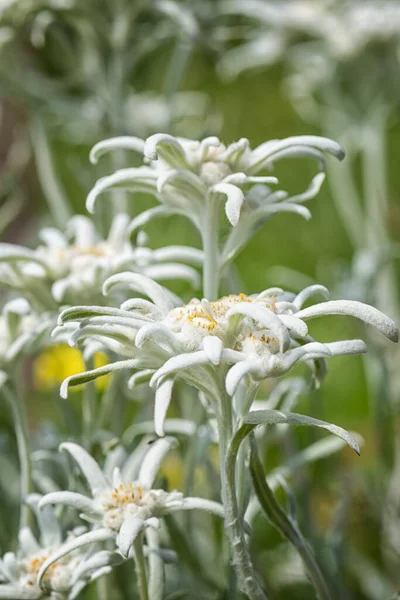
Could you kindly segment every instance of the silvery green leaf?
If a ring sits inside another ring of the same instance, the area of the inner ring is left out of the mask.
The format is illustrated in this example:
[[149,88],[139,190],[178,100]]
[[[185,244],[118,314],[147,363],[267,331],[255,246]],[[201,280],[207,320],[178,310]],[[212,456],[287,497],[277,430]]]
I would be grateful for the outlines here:
[[86,514],[92,515],[102,514],[96,510],[96,505],[93,500],[82,494],[68,491],[56,491],[45,495],[39,503],[39,508],[41,509],[46,506],[51,505],[56,505],[60,504],[74,508]]
[[24,527],[19,530],[18,537],[18,543],[20,548],[24,555],[34,555],[40,552],[41,549],[39,544],[34,536],[30,527]]
[[362,340],[354,339],[356,340],[346,340],[335,342],[331,342],[324,344],[329,350],[332,356],[347,355],[359,354],[366,353],[368,349],[366,343]]
[[166,311],[170,310],[176,306],[182,305],[182,301],[168,290],[147,277],[136,273],[124,272],[110,277],[106,280],[103,286],[103,292],[106,296],[110,292],[113,287],[117,285],[122,285],[142,294],[149,297],[155,304]]
[[296,295],[295,300],[294,298],[293,303],[298,309],[302,308],[303,304],[313,297],[317,294],[321,295],[325,298],[329,298],[329,290],[324,286],[317,284],[311,285],[303,289],[300,293]]
[[132,136],[120,136],[118,137],[110,138],[99,142],[90,150],[90,162],[95,165],[101,157],[106,154],[115,150],[131,150],[136,152],[143,153],[145,142],[140,138]]
[[51,293],[54,299],[58,303],[62,302],[67,291],[71,284],[71,279],[68,277],[55,281],[51,287]]
[[155,395],[154,416],[154,428],[157,435],[161,437],[165,436],[164,428],[164,424],[171,399],[174,382],[173,378],[161,380],[156,389]]
[[127,514],[124,519],[116,540],[116,543],[121,554],[124,558],[128,558],[129,552],[135,540],[139,534],[146,526],[146,522],[138,517],[131,514]]
[[398,342],[399,338],[399,331],[394,321],[375,308],[371,306],[361,302],[349,300],[337,300],[335,301],[329,301],[311,306],[300,311],[295,315],[299,318],[305,320],[327,315],[344,315],[353,316],[374,327],[389,339],[394,342]]
[[150,487],[152,486],[165,456],[177,443],[174,437],[164,437],[158,439],[153,443],[151,444],[149,449],[145,455],[140,468],[138,479],[143,485]]
[[159,175],[157,182],[157,190],[161,195],[166,185],[172,185],[190,198],[192,198],[202,202],[207,193],[207,188],[203,181],[193,172],[183,169],[170,169]]
[[202,510],[220,517],[225,518],[225,513],[224,508],[222,504],[217,502],[202,498],[192,497],[185,497],[182,501],[182,505],[171,508],[169,512],[175,512],[181,510]]
[[170,135],[166,134],[155,134],[146,139],[144,150],[144,155],[149,159],[153,161],[159,158],[163,159],[170,167],[175,168],[187,167],[186,156],[184,149],[177,139]]
[[202,350],[200,351],[178,355],[171,358],[159,369],[156,372],[153,376],[150,382],[150,386],[154,387],[161,378],[176,372],[196,366],[204,365],[210,363],[210,361],[206,353]]
[[197,266],[202,266],[204,258],[204,254],[202,250],[188,246],[173,245],[167,246],[154,250],[152,254],[155,260],[159,262],[176,261],[184,261]]
[[163,310],[158,307],[152,302],[148,300],[141,298],[132,298],[127,300],[121,304],[121,310],[131,311],[135,311],[136,315],[139,313],[146,319],[149,317],[149,321],[154,319],[163,318],[164,314]]
[[88,217],[84,215],[74,215],[69,220],[67,224],[67,234],[74,238],[75,243],[83,249],[92,247],[97,241],[97,234],[94,222]]
[[98,196],[105,192],[115,189],[123,189],[138,192],[148,193],[157,196],[156,179],[156,174],[152,169],[145,167],[131,168],[121,169],[110,175],[99,179],[94,186],[87,197],[86,203],[87,211],[93,214],[95,211],[95,206]]
[[57,324],[62,325],[69,321],[76,321],[99,315],[112,316],[120,317],[121,316],[129,317],[130,315],[129,311],[126,311],[116,308],[101,306],[94,306],[76,306],[65,309],[59,314]]
[[242,427],[244,431],[248,431],[248,433],[256,427],[262,425],[270,425],[285,424],[299,426],[310,426],[324,429],[344,440],[357,454],[360,454],[359,446],[356,440],[345,430],[335,425],[308,416],[295,413],[286,412],[275,410],[263,410],[259,411],[253,411],[248,414],[243,421]]
[[102,550],[94,553],[93,555],[86,559],[74,570],[73,575],[73,581],[76,582],[80,579],[85,578],[92,572],[109,565],[115,566],[122,562],[121,557],[118,553],[106,550]]
[[65,379],[61,385],[60,392],[61,397],[65,399],[68,397],[68,388],[74,386],[80,385],[94,380],[98,378],[116,371],[124,369],[134,368],[137,366],[136,359],[129,359],[108,364],[98,368],[71,376]]
[[219,337],[213,336],[208,336],[204,338],[202,343],[203,349],[207,355],[209,359],[214,365],[218,365],[221,361],[222,354],[223,350],[223,344]]
[[145,369],[133,374],[129,379],[127,383],[128,388],[131,389],[138,386],[149,382],[151,378],[155,371],[155,369]]
[[144,344],[149,341],[161,346],[161,347],[166,344],[171,351],[176,352],[181,352],[181,344],[175,334],[168,327],[161,323],[150,323],[142,326],[136,335],[135,344],[138,348],[142,348]]
[[15,244],[0,243],[0,262],[17,262],[21,261],[37,263],[42,267],[48,272],[48,266],[46,262],[38,256],[36,252],[22,246],[19,246]]
[[288,198],[289,202],[297,202],[295,203],[301,202],[301,203],[314,198],[319,192],[324,181],[326,176],[324,172],[319,172],[321,173],[316,174],[312,180],[307,190],[300,194],[297,194]]
[[21,587],[11,584],[0,584],[0,598],[7,600],[38,600],[43,597],[42,591],[35,589],[30,589],[25,586]]
[[[196,424],[192,421],[180,418],[174,419],[173,418],[164,420],[164,432],[170,435],[185,435],[190,437],[194,435],[196,431]],[[126,445],[130,445],[136,437],[146,434],[152,434],[154,431],[154,420],[150,421],[145,421],[131,425],[124,433],[121,441]]]
[[264,372],[260,365],[254,360],[245,360],[236,364],[230,368],[226,377],[225,385],[227,393],[231,396],[235,394],[242,379],[247,375],[252,375],[259,379],[263,378]]
[[272,287],[264,290],[256,296],[256,300],[260,300],[264,298],[269,298],[279,296],[285,291],[282,288],[278,287]]
[[294,136],[280,140],[276,140],[267,146],[256,148],[253,153],[253,159],[249,166],[249,172],[257,172],[267,160],[272,160],[277,153],[290,148],[292,146],[299,147],[310,147],[331,154],[340,160],[344,159],[345,153],[342,147],[336,142],[328,138],[317,136]]
[[132,238],[133,234],[143,227],[152,220],[156,218],[166,217],[171,215],[171,211],[166,206],[162,205],[151,208],[141,213],[131,221],[128,230],[128,234],[129,238]]
[[308,336],[308,328],[306,324],[300,319],[293,315],[281,314],[279,316],[280,319],[289,330],[292,331],[299,336],[304,337]]
[[60,545],[62,541],[62,533],[60,525],[52,508],[49,506],[43,509],[39,508],[39,504],[42,497],[38,494],[29,494],[25,501],[32,509],[36,516],[39,527],[41,540],[45,547],[56,547]]
[[200,285],[200,277],[198,272],[193,268],[187,265],[172,263],[163,263],[165,264],[151,265],[145,267],[144,271],[147,276],[158,281],[163,280],[168,280],[181,279],[190,282],[193,288],[198,288]]
[[287,201],[288,202],[281,202],[272,204],[268,204],[260,208],[255,212],[254,216],[261,220],[269,215],[276,214],[280,212],[291,212],[296,214],[302,217],[307,220],[310,220],[312,216],[310,211],[305,207],[301,205]]
[[[283,374],[299,362],[303,362],[308,360],[312,360],[324,357],[328,357],[332,355],[331,351],[328,344],[324,344],[317,342],[311,342],[295,348],[286,352],[286,353],[280,356],[273,355],[271,358],[271,366],[268,370],[271,377],[274,373],[279,374]],[[273,363],[276,359],[276,364]]]
[[221,194],[226,196],[225,209],[226,215],[232,226],[236,226],[239,221],[241,208],[245,198],[242,190],[235,185],[228,183],[219,183],[211,187],[210,194]]
[[43,587],[42,584],[44,576],[51,565],[73,551],[85,545],[106,541],[115,537],[115,533],[105,528],[101,528],[81,535],[69,541],[64,544],[54,552],[51,555],[43,564],[39,572],[37,582],[40,587]]
[[[87,481],[93,495],[94,496],[106,489],[109,485],[102,471],[97,463],[86,450],[77,444],[70,442],[65,442],[60,445],[59,450],[62,451],[66,451],[73,457]],[[45,501],[46,495],[41,502]],[[53,493],[50,497],[54,497]]]

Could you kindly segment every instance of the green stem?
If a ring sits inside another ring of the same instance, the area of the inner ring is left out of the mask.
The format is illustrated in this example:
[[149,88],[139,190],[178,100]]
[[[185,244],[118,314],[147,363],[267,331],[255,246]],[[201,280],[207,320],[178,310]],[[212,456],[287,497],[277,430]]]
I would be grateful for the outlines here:
[[264,471],[259,457],[256,443],[254,433],[250,433],[251,454],[250,469],[256,494],[269,520],[275,527],[297,550],[304,564],[306,570],[317,591],[319,600],[333,600],[321,571],[310,548],[294,522],[290,520],[277,501],[265,478]]
[[202,242],[204,255],[203,276],[203,292],[206,298],[210,301],[216,300],[218,298],[220,278],[220,268],[219,263],[220,259],[219,244],[219,207],[208,198],[206,212],[202,230]]
[[100,408],[98,413],[97,424],[96,426],[97,430],[104,428],[110,427],[111,419],[116,396],[117,396],[120,381],[121,377],[119,372],[115,372],[110,376],[112,377],[107,389],[104,390],[101,397],[101,403]]
[[[90,451],[94,433],[96,432],[95,428],[96,414],[96,391],[95,382],[89,382],[84,386],[82,394],[82,429],[83,445]],[[92,357],[84,362],[86,362],[85,368],[88,372],[94,368],[94,362]]]
[[[387,225],[388,213],[388,200],[387,177],[385,142],[384,136],[385,126],[384,115],[381,110],[365,127],[365,137],[361,153],[364,193],[366,200],[366,235],[368,247],[379,254],[387,251],[388,239]],[[379,309],[393,317],[398,314],[398,293],[396,283],[396,274],[391,263],[383,266],[377,274],[375,285],[379,292],[376,297],[376,304]]]
[[182,40],[180,38],[177,42],[168,66],[164,82],[164,95],[168,100],[172,100],[172,98],[179,88],[184,75],[187,64],[193,49],[193,47],[189,40],[186,39]]
[[225,523],[231,548],[233,563],[237,574],[239,589],[251,600],[268,600],[256,579],[250,555],[245,538],[243,518],[240,514],[236,493],[236,454],[234,459],[229,458],[233,456],[228,451],[228,446],[232,436],[232,416],[231,399],[225,392],[221,393],[220,410],[218,417],[219,443],[222,499],[225,511]]
[[60,229],[64,230],[67,221],[72,215],[71,208],[57,177],[48,140],[47,140],[45,128],[39,118],[35,118],[31,125],[32,146],[35,159],[38,177],[48,205],[51,214],[54,221]]
[[372,117],[364,127],[364,136],[361,153],[364,192],[366,203],[366,221],[367,243],[368,247],[373,248],[380,248],[385,241],[387,235],[386,228],[388,191],[386,181],[385,146],[382,132],[384,131],[383,118],[382,114],[372,115]]
[[13,394],[6,384],[1,390],[4,397],[10,408],[13,418],[17,445],[21,479],[20,484],[21,503],[20,522],[20,528],[29,525],[30,517],[29,507],[24,503],[26,498],[32,490],[32,469],[29,442],[27,431],[27,421],[25,412],[25,408],[22,396],[18,393]]
[[143,550],[143,542],[142,537],[143,536],[139,535],[134,542],[133,546],[135,557],[135,564],[137,579],[137,583],[139,591],[140,600],[151,600],[148,595],[147,578],[145,560]]

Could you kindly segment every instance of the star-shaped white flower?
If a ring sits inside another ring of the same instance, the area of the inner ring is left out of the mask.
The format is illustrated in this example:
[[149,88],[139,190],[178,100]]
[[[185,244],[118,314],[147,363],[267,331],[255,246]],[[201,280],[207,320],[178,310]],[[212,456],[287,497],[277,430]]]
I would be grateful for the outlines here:
[[[165,437],[145,447],[141,444],[125,461],[121,469],[117,465],[122,454],[116,453],[109,459],[104,472],[88,453],[78,445],[73,443],[65,443],[60,446],[60,450],[65,450],[74,458],[87,481],[91,492],[91,498],[86,495],[70,491],[63,491],[46,494],[41,500],[40,507],[44,507],[50,504],[61,504],[77,508],[80,512],[82,518],[94,524],[95,528],[89,533],[84,534],[71,542],[67,549],[68,553],[98,538],[115,540],[116,545],[123,557],[128,557],[133,544],[140,533],[148,528],[158,529],[160,519],[165,515],[184,510],[200,509],[224,517],[223,507],[219,503],[201,498],[184,497],[179,491],[168,492],[153,488],[155,478],[165,455],[176,442],[173,438]],[[53,555],[42,567],[40,577],[46,572],[58,555]],[[112,475],[107,474],[112,470]]]
[[[153,219],[172,214],[180,214],[189,218],[200,232],[205,249],[211,229],[219,233],[220,225],[219,205],[224,204],[227,219],[233,228],[220,252],[218,264],[221,269],[228,264],[260,225],[277,212],[294,212],[306,218],[312,216],[302,204],[317,194],[324,179],[324,173],[317,173],[306,191],[291,196],[285,191],[272,189],[279,181],[268,173],[277,161],[290,157],[309,157],[318,160],[322,170],[325,163],[325,154],[331,154],[342,160],[344,152],[337,143],[329,139],[316,136],[300,136],[268,141],[251,150],[248,139],[243,138],[227,146],[214,136],[196,141],[156,133],[145,141],[134,137],[120,137],[99,142],[91,151],[91,161],[96,162],[103,154],[116,150],[131,150],[143,153],[148,166],[122,169],[111,175],[98,180],[87,199],[88,212],[94,212],[97,199],[102,194],[115,188],[151,194],[160,202],[160,206],[147,210],[134,219],[130,226],[131,234]],[[214,252],[218,251],[218,242]]]
[[[64,541],[60,526],[50,506],[46,506],[43,510],[37,510],[40,496],[32,494],[27,501],[36,513],[41,536],[37,539],[29,527],[25,527],[20,530],[18,538],[19,544],[17,552],[7,552],[0,560],[0,597],[9,600],[37,600],[43,598],[74,600],[87,584],[110,571],[117,558],[114,553],[102,550],[82,553],[78,550],[71,554],[58,560],[52,561],[52,556],[62,554],[62,549],[67,545],[73,543],[82,533],[82,527],[69,533]],[[47,560],[52,562],[52,568],[48,569],[39,586],[37,580],[40,570]]]
[[[157,280],[176,279],[188,279],[195,288],[199,283],[199,275],[194,268],[183,263],[187,262],[197,266],[202,263],[202,252],[186,246],[168,246],[155,251],[143,246],[134,247],[127,238],[129,218],[126,214],[118,214],[114,219],[107,238],[101,239],[91,219],[81,215],[74,216],[67,224],[65,233],[55,228],[46,228],[39,231],[43,243],[34,250],[12,244],[0,243],[0,258],[2,278],[5,284],[34,299],[39,306],[45,304],[49,308],[55,308],[55,303],[63,305],[76,303],[78,297],[83,302],[97,302],[101,297],[102,284],[108,276],[125,269],[142,273]],[[47,288],[51,288],[51,297]]]
[[66,310],[60,315],[59,324],[80,321],[71,337],[71,344],[87,338],[99,341],[126,359],[88,372],[70,377],[64,381],[61,393],[66,398],[69,385],[78,385],[115,370],[128,369],[136,371],[129,381],[131,386],[148,381],[156,389],[155,404],[155,428],[158,435],[163,435],[163,426],[176,377],[181,377],[204,393],[216,411],[221,391],[221,374],[225,379],[225,386],[227,394],[234,396],[242,380],[249,377],[256,385],[266,378],[283,376],[299,362],[305,362],[319,372],[321,360],[329,356],[361,353],[367,351],[363,340],[349,340],[324,343],[316,342],[308,333],[307,321],[325,315],[346,315],[353,316],[373,326],[392,341],[398,341],[398,329],[393,321],[371,306],[359,302],[346,300],[328,301],[302,308],[314,294],[328,295],[327,289],[319,285],[307,287],[297,295],[283,292],[280,288],[272,288],[255,295],[231,295],[212,302],[194,299],[185,305],[159,284],[141,275],[124,273],[112,277],[105,283],[104,290],[107,294],[114,286],[123,285],[151,299],[134,298],[122,304],[121,308],[106,312],[100,307],[74,307]]

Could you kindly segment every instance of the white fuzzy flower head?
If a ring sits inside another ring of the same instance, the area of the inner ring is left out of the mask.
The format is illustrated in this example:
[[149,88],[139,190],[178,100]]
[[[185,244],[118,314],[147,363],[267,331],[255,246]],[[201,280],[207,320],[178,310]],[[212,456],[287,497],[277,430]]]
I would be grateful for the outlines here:
[[[64,504],[78,509],[84,519],[96,524],[97,528],[88,534],[83,534],[68,546],[70,552],[97,539],[114,539],[119,550],[124,557],[128,556],[133,543],[140,533],[150,527],[156,530],[159,526],[159,519],[172,512],[200,508],[223,517],[223,510],[220,504],[198,498],[188,498],[178,491],[167,492],[161,489],[154,489],[153,484],[163,458],[175,443],[174,438],[163,438],[150,445],[141,445],[128,457],[119,449],[109,456],[104,471],[99,466],[93,458],[81,447],[72,443],[61,444],[61,449],[66,450],[77,462],[90,487],[92,498],[82,494],[68,491],[49,493],[40,502],[41,507],[51,504]],[[43,564],[41,574],[45,574],[57,556],[53,556]]]
[[304,156],[318,159],[324,165],[324,153],[330,153],[341,159],[345,155],[340,146],[331,140],[314,136],[302,136],[265,142],[252,151],[249,141],[245,138],[226,146],[216,137],[207,137],[200,142],[175,137],[164,134],[155,134],[145,141],[138,138],[128,137],[115,138],[101,142],[92,149],[91,160],[95,162],[105,153],[119,149],[142,151],[149,166],[121,170],[99,180],[89,195],[87,201],[88,210],[93,212],[99,195],[116,187],[123,187],[132,191],[144,191],[153,195],[163,204],[162,208],[147,211],[135,219],[131,226],[131,231],[162,214],[185,214],[201,232],[207,227],[211,212],[216,216],[215,207],[224,202],[226,215],[231,225],[235,227],[239,224],[242,207],[244,211],[259,208],[251,197],[246,201],[249,191],[255,186],[262,184],[265,191],[262,214],[253,215],[256,223],[281,210],[289,210],[288,203],[294,212],[303,212],[298,207],[300,203],[316,194],[298,195],[290,199],[285,192],[273,193],[269,186],[278,184],[277,178],[265,173],[277,160],[293,156]]
[[[112,561],[112,552],[99,552],[83,553],[77,548],[72,554],[64,555],[64,549],[82,533],[82,529],[70,532],[64,541],[61,529],[51,507],[47,506],[42,510],[38,510],[38,504],[41,497],[33,494],[26,499],[37,515],[40,532],[40,536],[37,540],[29,527],[22,528],[19,533],[19,547],[17,553],[7,552],[0,561],[0,598],[12,598],[37,599],[46,597],[71,599],[76,597],[77,593],[88,583],[109,570],[108,566]],[[38,577],[45,562],[51,562],[51,566],[46,571],[39,586]],[[57,559],[53,561],[55,554]]]
[[[201,251],[181,246],[171,246],[154,251],[141,245],[134,247],[127,238],[128,215],[118,214],[114,219],[107,239],[102,239],[97,232],[91,219],[80,215],[72,218],[67,225],[65,233],[53,228],[42,229],[40,233],[43,243],[34,250],[11,244],[0,244],[1,275],[9,286],[34,299],[40,307],[47,303],[47,308],[55,308],[56,304],[75,304],[78,297],[82,302],[95,303],[102,297],[101,291],[103,283],[108,276],[123,269],[130,269],[161,280],[175,278],[188,279],[195,287],[198,283],[198,275],[194,267],[172,261],[184,261],[197,265],[202,261]],[[41,294],[36,293],[40,284]],[[47,293],[50,286],[52,297]]]
[[[325,155],[330,154],[341,160],[345,155],[340,145],[330,139],[316,136],[297,136],[279,140],[270,140],[252,149],[248,140],[244,138],[228,145],[213,136],[197,141],[175,137],[165,134],[156,134],[145,140],[135,137],[119,137],[103,141],[94,146],[90,156],[93,163],[103,155],[114,150],[131,150],[143,153],[147,166],[122,169],[97,181],[87,198],[87,209],[94,213],[99,196],[114,189],[125,189],[133,193],[146,193],[151,195],[161,204],[142,213],[131,222],[129,228],[130,236],[154,219],[176,214],[186,216],[199,232],[204,255],[203,282],[204,293],[213,301],[218,297],[218,286],[224,271],[258,229],[273,215],[282,212],[292,212],[309,220],[311,214],[303,203],[317,195],[324,180]],[[319,170],[305,191],[290,196],[286,191],[274,189],[279,180],[269,173],[277,161],[292,157],[310,158],[318,162]],[[228,236],[224,224],[223,210],[230,227]]]
[[318,376],[324,359],[329,356],[361,353],[367,350],[362,340],[349,340],[325,343],[316,342],[309,334],[307,322],[316,317],[336,314],[353,316],[373,326],[392,341],[398,341],[398,330],[393,321],[374,308],[361,302],[341,300],[324,302],[305,308],[304,304],[316,293],[327,297],[328,291],[322,285],[310,286],[297,295],[284,292],[279,288],[272,288],[255,295],[232,295],[213,302],[195,299],[186,305],[157,283],[139,275],[126,273],[111,277],[105,285],[105,293],[117,285],[123,285],[149,297],[151,301],[138,298],[126,301],[119,309],[113,309],[104,324],[101,307],[77,307],[65,310],[60,317],[60,324],[82,319],[82,326],[77,325],[71,339],[73,343],[93,336],[125,359],[85,374],[73,376],[64,381],[61,392],[65,398],[69,385],[76,385],[115,370],[128,368],[137,371],[130,379],[130,385],[150,380],[150,385],[156,387],[155,410],[155,428],[158,435],[163,435],[164,422],[172,394],[175,378],[179,376],[205,393],[216,410],[221,393],[221,373],[225,378],[225,386],[227,394],[234,396],[241,382],[249,379],[257,385],[265,378],[283,376],[298,363],[305,362]]
[[[106,490],[100,498],[99,503],[104,512],[103,525],[111,530],[119,531],[125,519],[129,516],[136,517],[144,521],[162,513],[162,509],[167,505],[172,495],[162,490],[153,490],[144,485],[139,482],[131,482],[127,484],[118,483],[112,490]],[[182,495],[178,493],[174,493],[174,497],[179,500]]]

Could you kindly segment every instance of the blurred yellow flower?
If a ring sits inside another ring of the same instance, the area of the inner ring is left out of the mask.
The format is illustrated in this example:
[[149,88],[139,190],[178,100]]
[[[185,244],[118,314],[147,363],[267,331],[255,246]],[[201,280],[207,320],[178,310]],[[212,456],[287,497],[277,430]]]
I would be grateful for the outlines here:
[[[62,344],[57,344],[46,349],[33,361],[33,379],[34,387],[41,391],[49,390],[60,385],[64,379],[74,374],[85,371],[86,367],[81,353],[78,349]],[[94,367],[97,368],[107,364],[108,360],[104,353],[99,352],[94,355]],[[105,376],[96,380],[96,387],[100,390],[104,390],[108,384],[110,376]],[[78,386],[77,389],[82,386]]]

